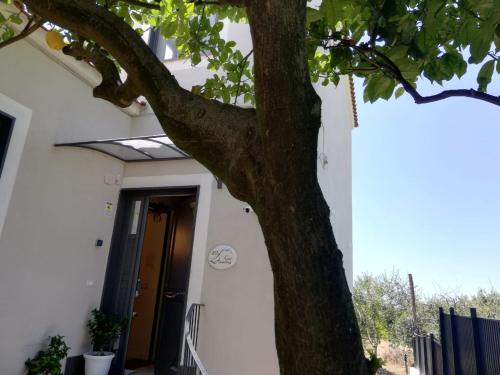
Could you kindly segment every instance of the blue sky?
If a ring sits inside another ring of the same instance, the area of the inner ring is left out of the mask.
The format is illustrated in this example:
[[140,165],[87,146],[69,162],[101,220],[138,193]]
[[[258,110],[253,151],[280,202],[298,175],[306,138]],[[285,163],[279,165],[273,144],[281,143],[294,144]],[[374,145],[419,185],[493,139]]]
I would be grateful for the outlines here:
[[[470,99],[448,99],[437,103],[416,105],[407,94],[397,100],[379,101],[373,104],[363,103],[361,81],[357,81],[358,110],[361,126],[353,131],[353,221],[354,277],[364,272],[375,273],[397,270],[404,276],[411,271],[420,290],[427,295],[437,292],[450,291],[472,293],[479,288],[495,287],[500,290],[500,107]],[[468,76],[464,79],[452,83],[446,87],[476,87],[475,76]],[[495,76],[496,81],[490,87],[493,93],[500,94],[500,75]],[[425,84],[425,92],[437,92],[441,87]]]

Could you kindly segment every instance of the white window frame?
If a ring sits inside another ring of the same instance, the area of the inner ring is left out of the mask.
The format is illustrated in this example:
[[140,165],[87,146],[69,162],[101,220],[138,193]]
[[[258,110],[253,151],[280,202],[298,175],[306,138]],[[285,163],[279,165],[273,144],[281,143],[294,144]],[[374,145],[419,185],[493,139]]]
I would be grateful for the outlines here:
[[22,154],[31,121],[32,111],[28,108],[8,97],[0,93],[0,111],[10,116],[14,119],[13,127],[11,133],[10,140],[7,146],[7,151],[4,162],[3,169],[0,176],[0,237],[2,233],[8,209]]

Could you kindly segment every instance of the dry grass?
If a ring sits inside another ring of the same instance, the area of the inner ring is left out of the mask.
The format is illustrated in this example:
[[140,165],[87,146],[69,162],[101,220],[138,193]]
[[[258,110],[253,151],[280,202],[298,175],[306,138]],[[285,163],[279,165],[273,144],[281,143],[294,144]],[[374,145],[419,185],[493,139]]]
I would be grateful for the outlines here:
[[[392,346],[387,342],[382,342],[378,348],[378,356],[382,358],[385,362],[384,368],[377,374],[392,375],[406,375],[404,361],[404,349],[399,347]],[[408,364],[409,366],[412,358],[410,353],[408,353]]]

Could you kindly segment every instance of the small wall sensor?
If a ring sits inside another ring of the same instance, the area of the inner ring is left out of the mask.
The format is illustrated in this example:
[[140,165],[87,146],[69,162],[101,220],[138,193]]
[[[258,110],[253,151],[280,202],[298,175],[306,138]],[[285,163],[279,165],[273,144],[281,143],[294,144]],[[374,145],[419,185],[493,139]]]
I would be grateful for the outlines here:
[[324,153],[320,153],[318,157],[321,165],[323,169],[325,169],[328,163],[328,158]]
[[102,247],[103,245],[103,240],[101,239],[97,239],[95,243],[95,246],[98,247]]

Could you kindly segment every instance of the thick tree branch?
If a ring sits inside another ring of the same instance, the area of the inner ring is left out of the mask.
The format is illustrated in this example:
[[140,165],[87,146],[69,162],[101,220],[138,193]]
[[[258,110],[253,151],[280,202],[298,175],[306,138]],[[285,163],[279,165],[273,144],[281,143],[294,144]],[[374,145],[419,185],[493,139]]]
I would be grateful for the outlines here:
[[28,36],[42,26],[45,21],[43,20],[39,20],[35,21],[31,17],[26,25],[22,31],[17,35],[11,38],[0,43],[0,49],[5,47],[18,41]]
[[413,97],[414,101],[418,104],[430,103],[452,97],[467,97],[484,101],[500,106],[500,96],[496,96],[472,89],[465,89],[445,90],[438,94],[427,96],[422,96],[404,77],[402,73],[395,63],[386,56],[374,48],[370,48],[370,50],[373,54],[381,59],[389,68],[395,79],[399,81],[405,90],[407,92]]
[[[196,5],[221,5],[225,4],[237,6],[243,6],[244,4],[244,0],[219,0],[221,1],[215,0],[187,0],[185,1],[189,3],[193,3]],[[119,0],[129,3],[129,4],[143,6],[141,5],[145,3],[138,0]],[[155,7],[155,5],[153,4],[147,4],[147,7],[151,9],[160,9],[160,6]],[[159,3],[162,1],[160,0],[153,0],[157,3]]]
[[149,9],[160,10],[160,5],[156,4],[148,3],[144,1],[136,0],[119,0],[116,2],[123,2],[132,5],[140,7]]
[[445,90],[437,94],[426,96],[421,95],[411,83],[405,79],[399,67],[389,58],[375,48],[364,45],[349,45],[353,50],[366,56],[367,53],[378,59],[375,61],[369,58],[365,58],[365,61],[382,70],[400,83],[408,94],[410,94],[417,104],[421,104],[434,102],[453,97],[467,97],[487,102],[495,105],[500,106],[500,96],[496,96],[472,89],[459,89]]
[[255,110],[245,109],[200,97],[181,87],[174,77],[134,30],[113,13],[90,2],[84,2],[76,0],[26,0],[25,2],[33,12],[56,24],[100,45],[116,59],[128,75],[128,83],[122,87],[126,92],[129,87],[134,87],[134,92],[145,96],[169,137],[180,147],[194,157],[222,179],[238,198],[250,200],[254,186],[249,175],[253,169],[253,152],[252,148],[256,141],[255,124]]
[[136,86],[129,80],[122,82],[118,69],[114,62],[97,46],[83,41],[79,42],[73,42],[71,45],[64,47],[63,52],[67,55],[72,56],[78,59],[84,59],[93,65],[102,75],[102,82],[93,90],[94,96],[108,101],[120,107],[124,108],[129,106],[141,95]]

